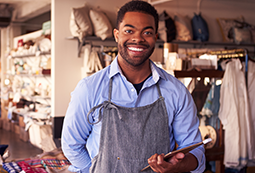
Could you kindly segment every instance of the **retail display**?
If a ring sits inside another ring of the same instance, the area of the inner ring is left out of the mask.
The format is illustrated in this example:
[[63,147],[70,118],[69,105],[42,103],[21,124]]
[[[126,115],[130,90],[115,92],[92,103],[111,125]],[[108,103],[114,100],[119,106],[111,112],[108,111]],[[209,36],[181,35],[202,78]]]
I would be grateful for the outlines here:
[[68,168],[71,164],[67,158],[64,155],[61,148],[56,148],[52,150],[47,152],[44,152],[36,156],[31,157],[18,160],[14,160],[7,162],[3,162],[0,167],[0,171],[3,172],[13,173],[17,172],[38,173],[53,173],[60,172],[71,173],[68,169]]
[[2,116],[8,118],[10,130],[19,132],[21,141],[29,141],[34,145],[46,151],[52,150],[55,146],[52,137],[51,118],[51,80],[50,71],[51,69],[49,61],[51,57],[51,42],[50,37],[43,35],[41,30],[21,36],[15,37],[14,40],[17,46],[10,53],[8,57],[6,73],[5,77],[8,81],[5,86],[7,93],[7,97],[6,106],[1,106],[7,109],[6,115]]

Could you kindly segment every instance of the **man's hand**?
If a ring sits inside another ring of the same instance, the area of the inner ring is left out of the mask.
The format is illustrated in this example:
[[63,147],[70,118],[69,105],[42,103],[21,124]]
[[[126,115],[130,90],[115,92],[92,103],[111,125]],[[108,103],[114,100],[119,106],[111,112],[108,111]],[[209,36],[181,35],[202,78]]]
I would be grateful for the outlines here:
[[185,155],[186,154],[180,153],[178,153],[166,161],[164,159],[164,154],[155,154],[148,159],[148,163],[153,171],[159,173],[171,173],[186,172],[194,170],[197,166],[197,164],[198,164],[196,159],[193,155],[189,153]]

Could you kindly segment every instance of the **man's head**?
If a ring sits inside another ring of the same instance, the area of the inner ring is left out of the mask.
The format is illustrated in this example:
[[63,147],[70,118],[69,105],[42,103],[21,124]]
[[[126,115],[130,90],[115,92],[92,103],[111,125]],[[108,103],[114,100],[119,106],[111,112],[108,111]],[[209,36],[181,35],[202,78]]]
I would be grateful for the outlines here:
[[121,67],[128,66],[140,69],[144,66],[149,67],[149,59],[154,50],[157,37],[158,17],[157,12],[149,3],[142,1],[137,0],[126,3],[121,9],[120,8],[117,19],[118,20],[117,24],[117,28],[114,29],[114,35],[116,42],[118,42],[118,61]]
[[157,34],[158,27],[158,23],[159,19],[158,14],[155,8],[148,3],[144,1],[138,0],[133,0],[127,3],[123,6],[122,6],[118,12],[116,25],[116,29],[119,29],[119,26],[123,19],[125,14],[128,12],[139,12],[151,15],[154,17],[155,25],[156,30],[155,31]]

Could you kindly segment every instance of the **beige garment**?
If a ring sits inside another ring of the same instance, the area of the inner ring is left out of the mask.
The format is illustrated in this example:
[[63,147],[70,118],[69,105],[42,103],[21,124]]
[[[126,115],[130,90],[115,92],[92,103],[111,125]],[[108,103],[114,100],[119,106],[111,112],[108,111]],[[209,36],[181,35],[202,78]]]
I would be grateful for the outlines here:
[[100,61],[98,54],[96,50],[90,47],[92,46],[89,45],[87,46],[85,46],[84,53],[84,59],[82,71],[82,77],[85,77],[90,75],[98,71],[103,69],[103,67]]

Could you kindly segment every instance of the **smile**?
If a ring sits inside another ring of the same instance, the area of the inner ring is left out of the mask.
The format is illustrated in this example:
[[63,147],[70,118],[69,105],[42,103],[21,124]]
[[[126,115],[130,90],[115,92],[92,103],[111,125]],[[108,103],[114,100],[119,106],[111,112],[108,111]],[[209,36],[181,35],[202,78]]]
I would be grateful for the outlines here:
[[144,50],[143,48],[138,48],[132,47],[128,47],[129,50],[134,51],[140,51],[140,52]]

